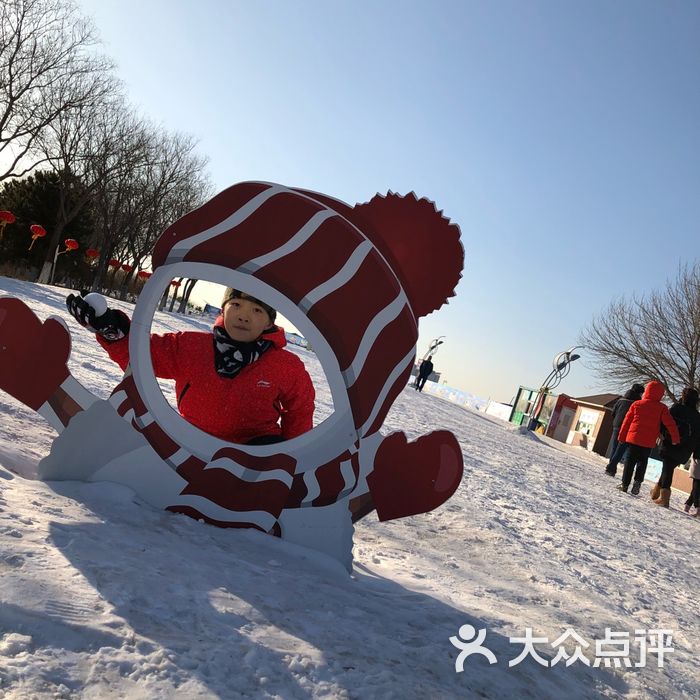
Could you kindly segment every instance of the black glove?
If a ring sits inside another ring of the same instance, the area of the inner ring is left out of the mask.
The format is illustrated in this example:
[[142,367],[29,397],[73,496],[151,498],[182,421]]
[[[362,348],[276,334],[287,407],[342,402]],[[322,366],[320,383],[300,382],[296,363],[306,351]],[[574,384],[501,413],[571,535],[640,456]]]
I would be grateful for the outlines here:
[[100,335],[110,342],[117,341],[128,335],[130,327],[130,321],[127,315],[122,311],[109,308],[98,317],[94,308],[81,296],[70,294],[66,299],[66,304],[69,312],[81,326]]

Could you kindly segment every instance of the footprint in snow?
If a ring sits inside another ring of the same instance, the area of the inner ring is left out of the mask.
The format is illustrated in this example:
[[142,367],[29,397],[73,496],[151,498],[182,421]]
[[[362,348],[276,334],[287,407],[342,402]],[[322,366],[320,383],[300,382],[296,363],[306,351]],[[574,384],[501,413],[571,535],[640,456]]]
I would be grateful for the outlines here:
[[0,535],[2,535],[10,537],[21,538],[23,537],[22,533],[18,530],[14,528],[5,526],[0,526]]
[[7,555],[0,557],[0,568],[5,567],[15,569],[21,568],[25,562],[24,558],[20,555],[15,554],[13,555]]

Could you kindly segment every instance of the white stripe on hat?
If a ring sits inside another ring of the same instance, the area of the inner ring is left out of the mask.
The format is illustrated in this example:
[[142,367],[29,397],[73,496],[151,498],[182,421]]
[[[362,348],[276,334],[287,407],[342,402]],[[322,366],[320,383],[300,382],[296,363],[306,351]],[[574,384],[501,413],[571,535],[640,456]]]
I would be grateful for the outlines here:
[[359,437],[363,439],[375,420],[388,394],[401,374],[413,363],[415,355],[415,348],[412,347],[405,357],[398,363],[389,375],[375,403],[371,413],[367,420],[359,430]]
[[308,293],[298,304],[299,308],[307,314],[311,307],[317,302],[329,294],[345,285],[352,279],[367,256],[374,248],[373,244],[368,240],[364,240],[353,252],[341,269],[337,273]]
[[368,326],[362,338],[355,356],[350,366],[342,373],[347,387],[351,386],[355,383],[376,340],[381,331],[392,321],[397,317],[406,306],[407,301],[404,294],[401,292],[397,298],[381,310],[372,320]]
[[239,225],[248,218],[267,201],[278,194],[290,191],[285,186],[271,185],[265,190],[252,198],[227,218],[202,232],[197,233],[182,240],[175,244],[168,254],[165,262],[170,263],[182,261],[189,250]]
[[330,218],[337,216],[337,212],[327,209],[315,213],[286,243],[271,251],[247,262],[237,268],[237,270],[245,273],[252,274],[262,267],[274,262],[283,257],[290,254],[299,248],[314,234],[321,224]]

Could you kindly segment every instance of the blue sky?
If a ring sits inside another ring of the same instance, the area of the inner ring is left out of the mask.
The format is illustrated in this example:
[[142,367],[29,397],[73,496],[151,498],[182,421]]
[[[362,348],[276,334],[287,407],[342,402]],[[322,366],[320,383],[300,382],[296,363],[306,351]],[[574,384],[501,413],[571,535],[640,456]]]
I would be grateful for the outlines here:
[[[450,305],[421,320],[418,352],[422,355],[432,337],[447,336],[434,362],[448,383],[486,398],[509,401],[519,384],[538,385],[549,371],[554,354],[575,345],[581,328],[614,298],[661,288],[683,262],[695,260],[700,216],[700,3],[629,1],[543,2],[535,1],[351,2],[80,0],[84,11],[92,16],[137,108],[167,128],[196,134],[217,191],[242,180],[265,180],[318,190],[353,204],[390,190],[430,197],[461,228],[466,257],[464,276]],[[617,388],[597,382],[584,351],[559,389],[576,396]]]

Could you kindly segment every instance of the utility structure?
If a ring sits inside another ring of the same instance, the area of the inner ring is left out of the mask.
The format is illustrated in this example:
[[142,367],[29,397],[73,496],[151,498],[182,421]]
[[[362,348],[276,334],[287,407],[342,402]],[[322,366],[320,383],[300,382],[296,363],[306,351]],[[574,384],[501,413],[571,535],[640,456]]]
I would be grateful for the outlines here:
[[581,357],[573,352],[580,346],[574,346],[568,350],[560,352],[553,358],[552,365],[553,368],[542,383],[536,397],[528,425],[528,430],[536,430],[538,423],[538,418],[541,412],[546,397],[549,392],[560,384],[562,380],[569,374],[572,362],[573,362]]

